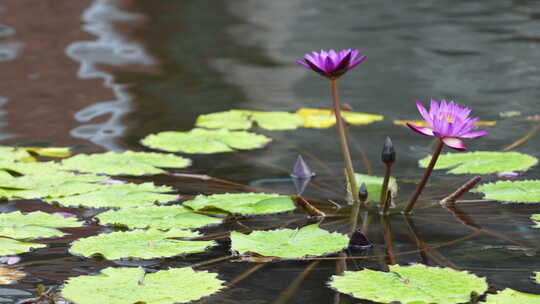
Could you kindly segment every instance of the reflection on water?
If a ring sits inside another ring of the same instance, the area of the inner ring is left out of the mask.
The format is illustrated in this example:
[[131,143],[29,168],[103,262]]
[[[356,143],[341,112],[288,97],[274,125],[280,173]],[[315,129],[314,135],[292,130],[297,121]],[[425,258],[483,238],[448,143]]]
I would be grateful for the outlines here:
[[[137,20],[142,16],[120,10],[114,5],[119,1],[97,0],[83,13],[82,18],[85,23],[84,30],[97,36],[97,41],[78,41],[69,45],[66,50],[67,54],[73,59],[78,61],[81,65],[77,75],[81,78],[102,78],[104,86],[113,90],[116,100],[104,101],[93,104],[81,110],[74,115],[79,122],[89,122],[76,128],[71,131],[72,136],[87,139],[109,150],[119,150],[120,146],[117,141],[118,137],[124,134],[126,126],[121,122],[123,117],[131,108],[131,98],[126,91],[126,86],[116,83],[114,77],[110,72],[100,69],[99,65],[121,66],[135,64],[151,65],[153,61],[145,52],[143,47],[137,43],[128,41],[114,29],[113,23],[126,22]],[[95,123],[90,122],[101,116],[107,116],[105,122]]]

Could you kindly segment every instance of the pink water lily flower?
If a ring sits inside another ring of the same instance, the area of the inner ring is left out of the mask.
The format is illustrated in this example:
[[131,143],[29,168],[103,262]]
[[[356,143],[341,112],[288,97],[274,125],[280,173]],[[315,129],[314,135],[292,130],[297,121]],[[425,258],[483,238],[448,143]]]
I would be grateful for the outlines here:
[[482,130],[480,131],[470,132],[478,128],[473,124],[480,119],[468,117],[472,109],[461,107],[452,101],[448,102],[444,99],[439,103],[432,99],[429,112],[426,109],[420,102],[416,102],[417,107],[427,124],[427,127],[417,126],[407,123],[411,129],[425,136],[434,136],[439,138],[449,147],[458,150],[464,150],[466,149],[461,138],[476,138],[488,134],[488,131]]
[[318,53],[313,51],[311,54],[305,54],[303,60],[296,60],[297,63],[307,68],[315,71],[321,75],[330,79],[336,79],[341,76],[364,60],[366,56],[355,58],[359,55],[360,51],[356,49],[348,49],[337,52],[332,49],[328,51],[322,50]]

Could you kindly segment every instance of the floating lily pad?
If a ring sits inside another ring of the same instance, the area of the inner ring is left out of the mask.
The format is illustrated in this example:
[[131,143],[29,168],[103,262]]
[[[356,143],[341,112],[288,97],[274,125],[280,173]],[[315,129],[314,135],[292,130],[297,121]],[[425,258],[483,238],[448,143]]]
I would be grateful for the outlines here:
[[485,199],[488,199],[511,202],[532,203],[540,203],[540,180],[524,180],[522,181],[499,181],[495,183],[491,183],[483,184],[471,191],[474,192],[485,193]]
[[[531,216],[531,218],[535,224],[536,225],[532,227],[535,228],[540,228],[540,214],[535,214]],[[537,279],[540,284],[540,278],[537,274]]]
[[[367,202],[379,203],[382,189],[382,185],[384,178],[380,177],[362,174],[355,173],[356,180],[358,186],[365,182],[368,193],[368,197]],[[390,177],[388,185],[388,189],[391,193],[392,202],[397,194],[398,189],[398,185],[396,180],[394,177]]]
[[532,294],[521,292],[508,288],[507,288],[494,295],[489,293],[485,302],[487,304],[522,304],[520,303],[527,304],[540,304],[540,295]]
[[[311,128],[327,128],[333,126],[336,122],[334,113],[331,110],[327,109],[301,108],[296,113],[304,118],[304,127]],[[384,117],[380,115],[356,112],[345,111],[341,111],[342,116],[345,121],[350,124],[355,125],[365,125],[370,124],[374,122],[383,120]]]
[[198,195],[192,200],[184,202],[183,205],[198,211],[212,211],[216,210],[233,214],[247,215],[266,214],[279,213],[294,210],[296,206],[290,196],[279,195],[277,194],[255,193],[228,193],[226,194],[216,194],[208,196],[204,195]]
[[0,267],[0,285],[4,285],[11,284],[22,279],[25,275],[25,273],[21,271],[15,269],[3,267]]
[[22,147],[22,149],[36,154],[42,156],[58,158],[62,158],[71,156],[71,153],[70,148],[66,147]]
[[195,232],[176,229],[165,232],[157,229],[149,230],[136,230],[125,232],[115,232],[79,239],[72,243],[70,250],[71,253],[88,257],[97,254],[101,254],[105,259],[114,260],[124,258],[137,258],[148,259],[164,257],[169,257],[194,253],[204,252],[207,248],[216,245],[211,241],[197,241],[177,240],[172,238],[183,238],[200,236]]
[[[397,125],[407,126],[407,123],[413,124],[413,125],[425,127],[429,125],[428,124],[425,120],[394,120],[394,124]],[[480,127],[480,126],[484,127],[489,126],[495,126],[497,122],[495,121],[477,121],[473,124]]]
[[256,122],[261,128],[269,130],[288,130],[295,129],[303,125],[304,119],[295,113],[284,112],[239,110],[231,110],[229,111],[219,112],[201,115],[197,118],[196,126],[214,129],[247,130]]
[[[499,172],[518,171],[523,171],[528,169],[538,163],[538,159],[529,155],[516,152],[491,152],[484,151],[480,152],[452,153],[441,154],[436,164],[435,169],[444,169],[453,168],[447,173],[458,174],[486,174]],[[429,164],[431,156],[427,156],[419,161],[419,165],[424,168]]]
[[174,228],[189,229],[198,228],[213,224],[219,224],[223,220],[216,218],[194,213],[191,209],[186,208],[182,206],[174,205],[176,206],[155,206],[132,208],[126,208],[118,210],[112,210],[102,213],[97,216],[101,224],[111,224],[130,227],[128,228],[153,228],[165,230]]
[[191,161],[189,159],[171,154],[148,152],[141,152],[128,151],[121,153],[112,152],[93,154],[80,154],[62,161],[63,168],[76,171],[83,172],[113,175],[134,175],[159,174],[167,172],[158,168],[184,168],[190,165]]
[[36,198],[44,198],[57,197],[76,194],[91,191],[99,187],[95,182],[105,181],[108,178],[104,176],[99,176],[92,174],[75,174],[59,170],[56,166],[45,163],[29,163],[11,164],[1,163],[6,170],[14,172],[23,171],[25,175],[16,177],[6,173],[6,171],[0,171],[5,173],[0,175],[0,196],[8,199],[19,198],[31,199]]
[[79,227],[83,226],[83,223],[78,221],[75,217],[66,218],[58,214],[49,214],[40,211],[24,214],[18,211],[14,212],[0,214],[0,235],[6,237],[17,239],[32,239],[54,237],[59,237],[66,234],[55,228],[64,227]]
[[0,238],[0,256],[10,255],[22,253],[31,251],[33,249],[42,248],[47,246],[43,244],[35,243],[23,242],[7,238]]
[[458,271],[448,268],[431,267],[418,264],[408,266],[390,265],[390,272],[383,272],[366,269],[359,271],[347,271],[342,275],[334,275],[329,285],[342,293],[349,294],[357,298],[383,303],[389,303],[393,302],[426,304],[430,303],[445,304],[452,304],[469,302],[471,298],[471,293],[474,292],[480,295],[484,293],[488,287],[484,278],[480,278],[465,271]]
[[97,303],[118,304],[136,303],[155,304],[163,304],[186,303],[194,301],[217,292],[224,287],[223,282],[217,278],[217,274],[204,271],[195,271],[191,268],[179,268],[164,270],[153,273],[145,273],[142,268],[114,268],[110,267],[102,270],[101,274],[93,276],[86,275],[68,279],[65,283],[60,295],[70,301],[79,304],[93,304]]
[[325,230],[319,228],[317,224],[313,224],[297,229],[280,229],[268,231],[254,231],[248,235],[241,233],[235,231],[231,232],[231,250],[242,254],[255,253],[262,256],[275,257],[290,259],[300,259],[309,256],[320,256],[335,253],[340,251],[348,246],[349,238],[346,236],[335,232],[331,233]]
[[535,276],[534,278],[536,283],[539,284],[540,284],[540,272],[535,272],[535,274],[534,272]]
[[172,188],[165,186],[158,187],[151,183],[135,184],[127,183],[125,184],[117,184],[101,185],[97,190],[75,195],[52,199],[52,201],[56,202],[64,206],[99,208],[106,207],[117,208],[147,206],[156,203],[166,203],[178,199],[178,195],[170,194],[164,194],[173,190]]
[[30,162],[34,162],[35,158],[24,149],[5,146],[0,146],[0,161],[13,161]]
[[242,150],[248,150],[260,148],[267,144],[271,139],[263,135],[242,131],[231,131],[224,129],[212,130],[200,129],[196,128],[186,132],[170,131],[162,132],[146,136],[141,142],[144,145],[152,148],[169,152],[180,152],[196,154],[196,153],[207,154],[223,152],[231,152],[235,149]]

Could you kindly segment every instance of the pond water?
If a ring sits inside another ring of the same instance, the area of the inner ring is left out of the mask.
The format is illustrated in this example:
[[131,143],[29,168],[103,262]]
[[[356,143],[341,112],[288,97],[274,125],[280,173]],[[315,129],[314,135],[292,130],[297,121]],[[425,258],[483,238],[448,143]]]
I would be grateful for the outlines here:
[[[397,119],[420,119],[413,101],[446,98],[473,107],[473,115],[497,123],[486,137],[466,143],[470,150],[500,150],[529,133],[539,122],[524,118],[538,114],[540,101],[540,2],[531,0],[473,1],[397,1],[390,5],[382,1],[342,1],[298,0],[276,1],[237,0],[221,1],[200,0],[122,1],[36,1],[10,0],[0,5],[0,65],[4,66],[0,80],[1,110],[0,136],[5,144],[72,146],[75,152],[145,150],[138,141],[148,134],[168,130],[190,130],[199,114],[234,109],[294,111],[302,107],[330,107],[329,84],[319,76],[298,66],[294,61],[308,51],[332,48],[360,48],[368,58],[340,80],[341,99],[356,111],[385,115],[383,122],[348,128],[356,172],[382,175],[385,169],[379,160],[384,136],[391,135],[398,154],[393,171],[399,183],[398,205],[404,204],[424,171],[416,163],[430,152],[430,140],[392,122]],[[530,214],[540,212],[540,206],[483,202],[458,203],[458,209],[450,210],[433,203],[450,193],[467,180],[468,176],[435,171],[415,213],[410,219],[396,213],[384,221],[374,212],[360,214],[370,222],[366,233],[375,247],[365,252],[348,252],[348,259],[336,256],[299,262],[257,263],[221,261],[204,264],[208,261],[231,255],[225,231],[300,226],[308,221],[301,211],[289,214],[241,219],[202,231],[217,237],[219,246],[201,254],[158,260],[113,262],[72,256],[67,251],[69,241],[108,230],[95,224],[83,229],[65,229],[72,234],[65,238],[42,240],[50,246],[21,256],[20,268],[29,275],[16,284],[0,286],[0,303],[8,303],[34,296],[36,284],[60,285],[66,278],[93,273],[112,265],[142,265],[152,270],[193,265],[219,273],[220,278],[229,282],[230,288],[199,302],[210,303],[370,303],[340,295],[325,285],[337,269],[385,269],[388,263],[441,265],[466,270],[486,278],[493,289],[509,288],[540,294],[540,287],[530,279],[533,271],[540,271],[540,232],[531,228]],[[150,180],[176,187],[182,195],[244,191],[251,186],[274,192],[294,193],[289,170],[300,153],[318,175],[305,194],[330,216],[323,221],[322,228],[347,233],[350,209],[343,200],[342,161],[334,129],[301,129],[290,131],[255,130],[273,138],[273,142],[263,149],[212,155],[191,155],[193,166],[177,172],[205,174],[248,186],[223,184],[162,176],[131,179]],[[95,211],[60,208],[37,200],[1,203],[0,211],[69,211],[89,220]],[[540,135],[535,135],[514,150],[539,157]],[[540,178],[538,165],[526,173],[526,178]],[[506,118],[499,113],[520,110],[521,116]],[[343,206],[340,210],[323,201],[330,199]],[[480,199],[480,195],[468,194],[463,199]],[[496,176],[484,176],[484,181],[496,181]]]

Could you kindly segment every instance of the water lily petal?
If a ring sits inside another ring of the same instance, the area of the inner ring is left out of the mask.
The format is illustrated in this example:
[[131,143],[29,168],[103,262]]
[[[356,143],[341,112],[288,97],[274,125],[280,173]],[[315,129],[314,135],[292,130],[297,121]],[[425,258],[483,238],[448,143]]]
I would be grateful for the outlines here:
[[441,140],[445,143],[444,144],[453,149],[459,150],[461,151],[466,150],[466,149],[462,140],[458,139],[459,138],[446,137]]
[[409,123],[406,123],[409,128],[418,133],[427,136],[434,136],[433,130],[431,128],[425,127],[416,126]]
[[416,105],[420,113],[426,122],[430,125],[432,125],[432,121],[431,117],[428,112],[425,108],[421,102],[417,101],[416,100]]
[[465,134],[460,136],[462,138],[476,138],[482,136],[483,136],[489,133],[489,131],[485,130],[480,130],[482,131],[473,132]]

